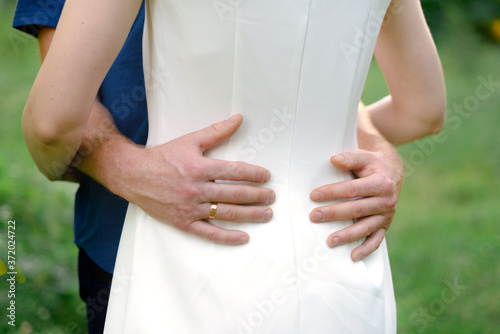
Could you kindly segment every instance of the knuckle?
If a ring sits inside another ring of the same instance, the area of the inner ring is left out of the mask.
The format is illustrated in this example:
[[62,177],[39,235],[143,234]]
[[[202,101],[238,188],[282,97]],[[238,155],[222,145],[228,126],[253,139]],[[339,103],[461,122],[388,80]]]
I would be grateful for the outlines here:
[[374,194],[379,195],[385,194],[384,193],[384,188],[383,190],[384,183],[383,178],[381,175],[377,174],[371,176],[373,184],[373,186]]
[[194,184],[190,183],[184,183],[180,188],[178,193],[182,195],[183,198],[190,200],[196,199],[200,197],[200,191],[199,187]]
[[338,214],[334,208],[325,208],[321,210],[323,214],[323,220],[330,221],[335,220],[338,216]]
[[376,229],[376,227],[372,225],[368,224],[366,224],[363,229],[364,233],[364,236],[368,236],[374,233]]
[[229,206],[224,212],[224,220],[229,221],[234,221],[236,220],[238,216],[237,211],[235,207]]
[[[227,232],[226,232],[221,235],[222,238],[221,239],[225,242],[223,243],[230,244],[231,242],[231,233]],[[223,238],[222,236],[223,234]]]
[[231,175],[237,179],[240,180],[244,178],[245,171],[244,169],[244,165],[243,165],[239,163],[228,163],[226,166],[226,171]]
[[205,183],[202,187],[202,191],[200,191],[199,197],[199,201],[202,202],[211,202],[212,200],[213,199],[222,197],[221,196],[221,192],[219,187],[215,186],[215,184],[213,183]]
[[364,215],[364,211],[362,206],[360,205],[354,205],[353,210],[353,214],[355,218],[358,218],[363,216]]
[[350,163],[353,160],[354,156],[352,152],[344,152],[340,154],[345,160],[344,162],[346,163]]
[[233,201],[236,203],[242,203],[245,197],[245,196],[242,190],[236,190],[232,195]]
[[351,229],[347,229],[345,230],[340,232],[339,231],[337,235],[342,243],[347,243],[355,240],[355,236]]
[[394,211],[396,208],[398,199],[397,196],[392,196],[390,197],[389,198],[388,203],[392,209],[393,207]]
[[382,181],[381,186],[381,190],[385,193],[389,193],[393,192],[394,188],[394,183],[387,175]]
[[207,231],[205,235],[205,238],[210,241],[215,241],[217,238],[217,232],[211,229]]
[[352,184],[348,186],[346,190],[347,194],[346,194],[348,198],[353,198],[358,196],[358,189],[356,185],[354,184]]
[[191,160],[186,163],[186,164],[184,168],[185,173],[184,174],[194,179],[199,179],[203,178],[205,174],[205,170],[200,162],[195,160]]
[[218,135],[221,130],[221,124],[219,123],[214,123],[210,125],[208,129],[212,135]]
[[391,197],[387,197],[384,201],[384,205],[383,203],[384,208],[385,208],[391,211],[396,209],[397,200],[396,196],[389,196]]
[[[176,211],[176,216],[179,217],[187,217],[191,215],[192,215],[193,209],[190,205],[185,204],[181,204],[177,206]],[[182,220],[179,220],[178,224],[182,224]]]

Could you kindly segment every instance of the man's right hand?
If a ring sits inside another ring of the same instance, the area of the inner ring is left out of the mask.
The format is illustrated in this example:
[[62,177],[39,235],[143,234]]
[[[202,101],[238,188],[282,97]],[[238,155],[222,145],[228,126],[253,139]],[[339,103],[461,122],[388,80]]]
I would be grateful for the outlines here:
[[180,229],[218,243],[233,244],[240,244],[248,242],[250,236],[242,231],[228,230],[215,226],[207,221],[212,203],[218,203],[216,219],[230,221],[268,222],[272,217],[273,211],[267,205],[275,201],[275,192],[270,189],[240,184],[216,183],[215,180],[245,181],[256,183],[267,183],[271,176],[269,171],[261,167],[245,163],[219,160],[202,156],[205,151],[232,136],[242,123],[242,115],[236,115],[228,120],[216,123],[206,128],[175,139],[162,145],[152,148],[144,148],[123,140],[108,140],[105,145],[100,145],[86,155],[81,164],[76,167],[88,174],[96,171],[96,166],[88,162],[95,159],[107,160],[106,166],[92,176],[117,194],[140,207],[151,216],[160,221],[166,222]]

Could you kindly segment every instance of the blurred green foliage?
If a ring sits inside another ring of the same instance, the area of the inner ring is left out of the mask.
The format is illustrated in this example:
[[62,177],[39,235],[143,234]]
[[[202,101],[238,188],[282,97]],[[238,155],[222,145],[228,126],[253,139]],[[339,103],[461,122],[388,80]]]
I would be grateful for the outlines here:
[[[500,287],[500,267],[497,262],[500,255],[500,236],[498,232],[500,188],[500,139],[498,135],[500,120],[500,88],[495,89],[488,98],[478,100],[478,106],[462,113],[458,109],[475,96],[477,87],[481,84],[480,77],[500,82],[500,47],[483,28],[498,16],[498,1],[423,1],[424,9],[437,39],[447,83],[448,107],[448,122],[438,142],[435,135],[401,147],[399,152],[406,163],[407,174],[396,216],[387,238],[398,307],[398,333],[500,333]],[[39,65],[37,41],[10,28],[14,2],[0,0],[0,260],[7,262],[6,221],[16,219],[16,257],[19,273],[16,288],[16,328],[9,326],[5,315],[8,287],[5,275],[0,276],[0,333],[85,333],[85,307],[79,297],[76,271],[77,249],[73,243],[72,214],[75,185],[48,181],[38,172],[25,147],[20,127],[22,110]],[[367,104],[387,94],[382,75],[374,62],[370,71],[363,98]],[[451,293],[448,286],[456,281],[463,288]]]
[[420,0],[425,13],[427,21],[435,37],[439,40],[448,36],[448,32],[452,31],[457,26],[465,27],[480,36],[493,41],[500,41],[500,32],[494,22],[500,19],[500,0]]
[[77,327],[82,334],[86,331],[84,302],[79,301],[76,268],[77,250],[73,242],[73,198],[76,185],[48,182],[38,171],[26,149],[21,131],[21,112],[40,64],[37,43],[35,39],[25,35],[10,28],[13,14],[14,2],[0,2],[0,167],[0,260],[7,264],[7,222],[11,219],[16,219],[16,261],[18,274],[15,294],[16,308],[16,328],[7,325],[6,308],[9,301],[7,297],[8,286],[6,281],[7,275],[0,276],[0,333],[71,333],[70,329]]

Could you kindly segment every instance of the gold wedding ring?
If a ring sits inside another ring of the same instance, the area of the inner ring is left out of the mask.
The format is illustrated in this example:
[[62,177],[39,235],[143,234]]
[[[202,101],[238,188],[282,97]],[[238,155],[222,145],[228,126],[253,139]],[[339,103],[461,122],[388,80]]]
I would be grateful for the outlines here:
[[209,219],[215,219],[215,218],[217,211],[218,204],[216,203],[212,203],[211,206],[209,214]]

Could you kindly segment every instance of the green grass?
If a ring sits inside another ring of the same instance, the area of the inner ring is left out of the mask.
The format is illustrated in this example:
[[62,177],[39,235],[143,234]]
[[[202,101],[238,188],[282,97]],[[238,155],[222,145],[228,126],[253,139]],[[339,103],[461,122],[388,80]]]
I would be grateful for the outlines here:
[[[497,226],[500,222],[500,145],[498,127],[500,123],[500,88],[487,99],[480,102],[479,107],[466,118],[461,118],[461,124],[448,123],[440,138],[444,138],[428,155],[422,148],[424,143],[434,142],[429,138],[401,147],[400,152],[404,160],[415,163],[407,165],[407,174],[396,216],[387,238],[389,246],[398,311],[399,333],[500,333],[500,267],[497,262],[500,252],[500,237]],[[77,186],[58,182],[49,183],[38,172],[25,147],[20,129],[21,111],[39,66],[37,41],[11,29],[12,5],[3,5],[0,15],[0,260],[7,261],[6,221],[16,218],[16,257],[20,274],[16,289],[16,329],[7,325],[5,315],[7,283],[4,276],[0,276],[0,333],[85,333],[83,304],[78,297],[76,266],[77,250],[72,242],[73,194]],[[460,32],[439,44],[447,84],[449,107],[463,103],[468,96],[473,95],[479,83],[478,76],[486,78],[491,74],[495,81],[500,81],[500,47],[478,43],[473,36]],[[363,100],[369,103],[387,93],[380,70],[374,65],[371,69]],[[446,285],[455,280],[466,288],[453,294]]]
[[[477,77],[488,78],[491,74],[494,81],[500,84],[500,47],[480,44],[468,35],[462,35],[462,39],[451,38],[449,42],[438,45],[446,77],[448,104],[448,121],[437,143],[432,136],[404,146],[398,150],[405,161],[407,173],[396,216],[387,238],[390,254],[398,311],[398,333],[500,333],[500,267],[497,260],[500,253],[500,236],[497,229],[500,218],[500,139],[498,129],[500,122],[500,86],[488,98],[480,101],[479,106],[468,115],[460,116],[460,125],[454,107],[470,100],[480,82]],[[376,66],[372,66],[364,97],[366,102],[370,102],[386,93],[385,85],[380,84],[383,77]],[[445,282],[455,281],[467,288],[459,291],[452,302]]]
[[39,56],[36,40],[11,29],[13,6],[0,4],[0,189],[0,258],[5,264],[7,260],[7,220],[16,219],[16,254],[17,270],[21,272],[16,285],[16,328],[7,325],[6,309],[8,301],[6,275],[0,276],[0,333],[79,333],[70,329],[77,326],[83,334],[86,328],[84,303],[79,299],[76,269],[77,250],[73,243],[73,194],[77,186],[58,182],[52,183],[46,180],[38,171],[25,146],[20,127],[22,110],[39,65]]

